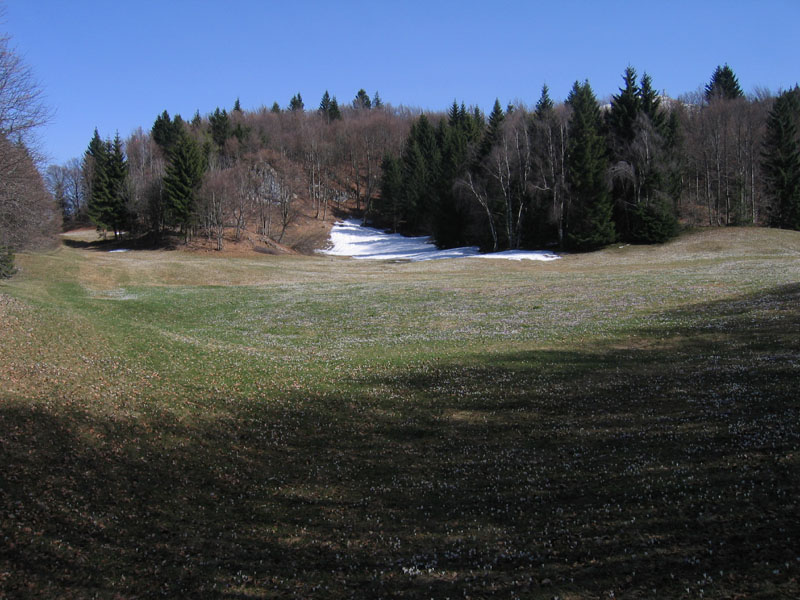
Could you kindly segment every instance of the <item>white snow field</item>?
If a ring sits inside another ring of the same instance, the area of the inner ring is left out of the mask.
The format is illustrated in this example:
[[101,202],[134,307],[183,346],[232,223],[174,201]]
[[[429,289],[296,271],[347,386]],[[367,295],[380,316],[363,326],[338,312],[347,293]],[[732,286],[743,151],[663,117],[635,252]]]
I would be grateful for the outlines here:
[[477,247],[469,247],[441,250],[437,249],[430,237],[408,237],[398,234],[389,234],[374,228],[362,227],[359,220],[349,219],[334,224],[330,236],[331,248],[318,251],[326,255],[351,257],[357,259],[418,261],[451,258],[478,257],[482,258],[516,260],[532,260],[547,261],[559,259],[559,255],[546,251],[508,251],[485,254],[480,254]]

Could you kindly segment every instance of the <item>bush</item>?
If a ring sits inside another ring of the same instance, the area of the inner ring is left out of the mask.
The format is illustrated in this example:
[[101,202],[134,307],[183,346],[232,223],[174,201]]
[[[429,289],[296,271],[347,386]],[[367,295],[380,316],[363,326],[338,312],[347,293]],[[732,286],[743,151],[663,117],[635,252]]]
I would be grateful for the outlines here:
[[14,255],[10,247],[0,246],[0,279],[9,278],[16,272],[14,265]]

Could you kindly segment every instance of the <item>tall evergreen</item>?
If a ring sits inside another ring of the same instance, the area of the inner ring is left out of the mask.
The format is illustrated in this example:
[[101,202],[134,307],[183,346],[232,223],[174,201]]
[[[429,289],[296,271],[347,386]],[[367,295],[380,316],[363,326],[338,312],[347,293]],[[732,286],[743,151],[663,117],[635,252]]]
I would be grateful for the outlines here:
[[576,80],[566,102],[572,109],[569,125],[570,135],[567,152],[567,178],[571,197],[566,223],[566,242],[572,249],[589,250],[598,248],[614,241],[616,237],[612,215],[612,205],[606,181],[608,161],[600,109],[588,81],[581,84]]
[[500,129],[505,118],[505,114],[500,104],[499,99],[496,99],[491,113],[488,122],[480,148],[479,152],[480,158],[484,158],[489,155],[498,138],[500,133]]
[[542,87],[541,95],[535,107],[535,115],[539,118],[544,118],[548,117],[554,108],[554,104],[549,95],[549,88],[545,83]]
[[717,99],[732,100],[744,97],[744,95],[739,85],[738,80],[733,71],[726,63],[724,66],[717,66],[712,76],[710,81],[705,88],[705,94],[706,100],[710,102]]
[[768,193],[773,201],[772,224],[782,228],[800,230],[800,88],[796,87],[794,89],[783,93],[776,99],[768,116],[762,163],[762,169],[766,180]]
[[293,112],[304,112],[304,103],[301,95],[299,92],[291,98],[289,106],[289,110]]
[[328,114],[330,122],[337,120],[342,120],[342,115],[338,103],[336,96],[334,96],[331,98]]
[[115,136],[114,142],[101,140],[96,128],[85,155],[84,168],[91,174],[87,212],[92,222],[100,229],[113,232],[117,238],[125,227],[127,219],[127,164],[119,135]]
[[376,91],[372,100],[372,107],[375,109],[380,109],[384,107],[383,102],[380,96],[378,91]]
[[108,149],[106,144],[100,137],[96,128],[84,157],[84,170],[90,174],[89,179],[88,202],[87,211],[91,220],[99,229],[108,230],[112,229],[110,184],[108,177]]
[[327,118],[329,118],[329,114],[330,106],[331,101],[330,96],[326,89],[320,101],[319,109],[318,107],[318,112]]
[[642,76],[641,87],[636,84],[636,73],[632,67],[628,67],[623,76],[624,86],[618,95],[613,96],[610,109],[606,114],[607,133],[611,163],[612,183],[611,192],[614,209],[614,219],[618,233],[626,241],[641,243],[663,242],[677,233],[677,222],[668,191],[665,163],[669,152],[665,141],[666,119],[660,108],[660,99],[653,88],[651,79],[646,73]]
[[226,141],[232,134],[232,128],[230,120],[226,110],[218,107],[214,111],[209,117],[209,121],[211,128],[211,133],[213,141],[220,147],[224,146]]
[[359,110],[367,110],[371,108],[372,104],[370,99],[366,91],[362,87],[357,93],[352,103],[353,108]]
[[196,194],[201,182],[204,169],[204,161],[198,145],[187,133],[183,132],[175,146],[165,173],[164,182],[164,194],[170,219],[173,225],[178,225],[188,238],[195,216],[196,202]]
[[[172,149],[179,136],[182,126],[182,121],[178,115],[172,120],[168,112],[165,109],[162,114],[157,117],[151,129],[151,134],[155,142],[165,153],[169,153]],[[199,120],[199,113],[197,117]]]

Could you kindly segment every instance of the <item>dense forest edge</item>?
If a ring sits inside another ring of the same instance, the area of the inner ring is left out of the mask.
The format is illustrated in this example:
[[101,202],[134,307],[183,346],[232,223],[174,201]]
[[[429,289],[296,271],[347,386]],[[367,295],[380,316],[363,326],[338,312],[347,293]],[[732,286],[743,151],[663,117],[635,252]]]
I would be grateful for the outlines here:
[[91,225],[104,235],[175,247],[199,241],[217,250],[246,239],[265,250],[310,252],[324,244],[324,232],[287,240],[286,234],[300,217],[325,224],[333,215],[356,214],[366,223],[396,232],[430,236],[441,249],[475,244],[485,251],[526,248],[590,251],[614,242],[661,243],[677,235],[682,226],[752,225],[800,229],[800,88],[774,94],[764,90],[745,96],[731,67],[719,65],[701,91],[674,99],[658,93],[651,75],[626,67],[619,92],[602,105],[587,81],[575,82],[564,103],[553,102],[546,84],[532,109],[519,102],[503,108],[498,99],[488,117],[478,108],[455,100],[449,110],[433,114],[391,105],[362,89],[344,106],[326,91],[316,108],[307,110],[299,92],[286,105],[245,112],[237,98],[231,110],[217,108],[205,117],[196,112],[189,121],[163,110],[148,131],[140,128],[128,137],[103,138],[96,128],[82,157],[44,168],[32,148],[33,133],[49,116],[31,74],[3,37],[0,42],[3,77],[15,84],[3,87],[0,124],[0,276],[13,274],[13,252],[52,243],[57,230]]

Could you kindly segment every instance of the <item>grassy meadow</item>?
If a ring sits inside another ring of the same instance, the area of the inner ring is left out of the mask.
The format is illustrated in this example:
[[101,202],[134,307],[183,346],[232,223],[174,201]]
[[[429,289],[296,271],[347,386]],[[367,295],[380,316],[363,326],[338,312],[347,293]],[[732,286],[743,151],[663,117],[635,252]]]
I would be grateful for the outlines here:
[[0,598],[730,598],[800,598],[800,233],[766,229],[717,229],[690,233],[663,247],[617,247],[547,263],[470,259],[409,263],[292,256],[229,257],[172,251],[107,252],[66,246],[52,253],[18,255],[19,274],[0,286]]

